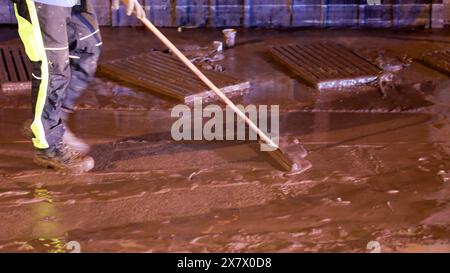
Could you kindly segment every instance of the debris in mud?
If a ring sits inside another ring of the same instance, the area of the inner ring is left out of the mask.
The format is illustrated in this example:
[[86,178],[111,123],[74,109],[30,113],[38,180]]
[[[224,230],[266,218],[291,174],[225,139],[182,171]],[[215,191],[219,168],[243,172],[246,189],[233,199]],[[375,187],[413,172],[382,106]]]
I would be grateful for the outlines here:
[[198,67],[206,70],[210,70],[218,72],[223,72],[225,69],[219,64],[216,63],[224,60],[225,56],[222,52],[223,50],[223,43],[216,41],[214,41],[211,45],[203,47],[196,45],[191,45],[182,47],[181,50],[190,61],[194,63]]
[[387,97],[389,92],[395,91],[397,84],[401,84],[402,80],[399,76],[399,72],[406,68],[410,66],[412,62],[412,58],[407,55],[397,56],[394,54],[383,49],[377,48],[369,48],[367,49],[363,49],[355,50],[356,54],[364,58],[381,69],[380,73],[379,73],[377,85],[383,97]]
[[395,81],[398,72],[407,67],[412,63],[412,59],[405,55],[401,58],[398,58],[386,55],[384,52],[380,52],[376,58],[376,62],[377,66],[381,68],[382,70],[378,79],[378,84],[380,91],[383,95],[383,96],[387,96],[387,92],[395,87]]
[[398,72],[404,68],[410,66],[412,62],[412,58],[411,58],[406,55],[403,56],[399,58],[394,56],[391,56],[386,53],[386,51],[383,51],[379,52],[377,57],[375,61],[378,67],[380,67],[383,71],[384,72],[394,73]]
[[367,49],[361,49],[355,50],[356,54],[364,58],[381,69],[378,78],[378,87],[383,96],[386,97],[390,91],[395,89],[397,83],[401,83],[401,79],[398,78],[398,73],[405,68],[410,66],[412,62],[412,58],[407,55],[403,55],[399,57],[394,54],[387,51],[383,49],[375,48],[371,48]]
[[184,29],[197,29],[198,27],[199,26],[191,25],[183,25],[185,26],[181,26],[177,28],[177,30],[179,33],[183,32]]
[[235,29],[229,28],[231,29],[224,29],[222,32],[224,36],[224,40],[227,48],[231,48],[235,46],[235,43],[237,32]]
[[443,182],[449,182],[450,180],[450,173],[444,170],[440,170],[438,173],[438,176],[440,176]]
[[404,68],[409,67],[413,61],[412,58],[405,54],[401,56],[397,56],[397,55],[384,49],[379,48],[371,48],[355,49],[354,52],[359,56],[367,60],[378,67],[384,72],[398,72]]
[[378,83],[379,89],[383,96],[384,97],[386,97],[389,91],[387,90],[391,90],[395,88],[394,81],[394,74],[390,72],[381,72],[378,79]]

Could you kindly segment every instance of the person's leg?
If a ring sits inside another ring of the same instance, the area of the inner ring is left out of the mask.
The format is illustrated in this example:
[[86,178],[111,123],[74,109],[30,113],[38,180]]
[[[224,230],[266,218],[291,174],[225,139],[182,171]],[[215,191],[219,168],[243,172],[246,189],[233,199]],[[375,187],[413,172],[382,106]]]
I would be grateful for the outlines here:
[[65,124],[66,131],[63,137],[64,141],[74,149],[84,154],[88,152],[90,148],[88,144],[74,134],[67,125],[69,114],[72,113],[78,99],[86,88],[93,77],[97,68],[97,64],[101,51],[102,42],[96,16],[91,4],[86,1],[81,1],[81,5],[75,6],[72,10],[71,16],[68,23],[68,35],[70,54],[69,52],[71,72],[71,79],[67,90],[67,94],[63,104],[63,120]]
[[67,112],[72,112],[77,101],[92,79],[97,69],[97,64],[101,51],[102,41],[96,15],[90,1],[82,0],[80,5],[76,6],[72,9],[72,13],[68,23],[68,36],[70,52],[69,57],[70,57],[71,77],[70,83],[67,90],[67,94],[63,104],[63,110]]
[[34,117],[31,126],[33,137],[33,144],[37,150],[36,156],[34,160],[37,164],[42,166],[66,169],[76,168],[77,170],[86,171],[93,168],[93,158],[83,157],[73,152],[61,141],[64,134],[64,126],[61,119],[61,110],[71,76],[71,72],[69,64],[69,54],[67,32],[67,23],[71,9],[57,6],[41,4],[30,0],[15,0],[15,10],[19,28],[19,33],[27,54],[32,63],[32,108]]
[[68,8],[47,5],[38,3],[28,0],[22,0],[16,2],[16,15],[18,19],[19,33],[24,44],[27,53],[32,63],[32,105],[34,117],[31,127],[34,135],[33,142],[34,146],[39,149],[46,149],[60,142],[64,133],[64,127],[60,117],[61,107],[65,97],[66,91],[70,78],[70,73],[68,43],[66,32],[66,24],[70,9]]

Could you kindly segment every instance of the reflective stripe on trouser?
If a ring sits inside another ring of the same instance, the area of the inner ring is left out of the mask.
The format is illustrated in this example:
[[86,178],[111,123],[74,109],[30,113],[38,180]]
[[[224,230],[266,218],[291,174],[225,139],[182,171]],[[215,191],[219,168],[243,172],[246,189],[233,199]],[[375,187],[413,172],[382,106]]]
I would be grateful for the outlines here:
[[32,82],[32,102],[34,117],[31,127],[34,135],[33,142],[34,146],[39,149],[44,149],[54,145],[61,141],[64,131],[64,126],[61,120],[61,107],[66,95],[66,90],[70,80],[70,75],[69,54],[67,32],[67,20],[70,16],[70,8],[42,4],[29,0],[19,0],[15,2],[16,16],[18,20],[19,34],[24,45],[28,56],[32,62],[32,72],[34,76]]
[[90,1],[81,1],[82,4],[72,8],[72,12],[68,22],[68,36],[70,52],[71,76],[70,83],[67,90],[67,94],[62,107],[65,111],[72,112],[77,100],[82,94],[95,74],[97,64],[101,51],[102,41],[95,12]]

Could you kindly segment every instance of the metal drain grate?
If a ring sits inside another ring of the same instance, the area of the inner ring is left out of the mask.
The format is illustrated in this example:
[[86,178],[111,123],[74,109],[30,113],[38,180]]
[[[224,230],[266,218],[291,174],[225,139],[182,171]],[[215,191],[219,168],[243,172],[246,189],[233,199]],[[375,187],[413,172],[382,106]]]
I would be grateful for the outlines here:
[[380,69],[361,57],[344,47],[338,44],[326,43],[316,43],[304,45],[290,45],[274,46],[270,48],[270,52],[273,57],[291,71],[318,89],[333,89],[354,86],[368,83],[376,80],[380,71]]
[[1,90],[6,93],[17,90],[31,89],[31,64],[22,46],[18,45],[2,45],[0,48],[0,80]]
[[447,75],[450,76],[450,49],[447,50],[439,51],[432,52],[423,56],[422,60],[426,65]]
[[[140,87],[155,93],[173,98],[181,101],[185,103],[191,103],[197,98],[210,99],[216,96],[207,86],[180,61],[171,55],[160,52],[153,52],[116,60],[104,63],[99,66],[99,72],[105,75]],[[208,71],[203,71],[208,78],[213,82],[225,93],[229,93],[248,90],[250,86],[250,82],[241,81],[232,77],[216,72]]]

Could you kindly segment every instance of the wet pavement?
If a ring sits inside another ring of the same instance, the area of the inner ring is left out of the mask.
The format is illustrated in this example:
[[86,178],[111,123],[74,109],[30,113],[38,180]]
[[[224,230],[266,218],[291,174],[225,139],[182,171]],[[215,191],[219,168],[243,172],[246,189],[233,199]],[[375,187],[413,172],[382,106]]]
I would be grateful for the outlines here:
[[[311,170],[299,176],[285,176],[276,163],[249,144],[241,142],[174,142],[169,133],[173,122],[169,112],[178,102],[157,97],[131,86],[125,86],[98,76],[81,99],[77,111],[70,119],[70,128],[93,146],[90,155],[97,161],[92,173],[75,176],[40,169],[32,163],[33,152],[31,142],[20,134],[24,121],[32,116],[27,93],[0,97],[0,251],[45,252],[65,252],[67,242],[78,241],[82,252],[310,252],[368,252],[367,243],[378,240],[383,252],[405,251],[450,251],[450,78],[415,62],[395,75],[392,86],[383,93],[375,86],[319,92],[292,77],[265,52],[268,45],[322,41],[338,42],[367,56],[379,52],[400,58],[406,55],[417,59],[425,51],[450,48],[449,31],[401,31],[321,30],[283,31],[243,30],[238,33],[238,46],[225,52],[226,59],[220,62],[227,73],[252,81],[251,91],[233,98],[235,102],[245,104],[280,104],[280,134],[288,139],[299,138],[310,153]],[[106,29],[102,30],[105,43],[103,61],[164,48],[149,32],[138,28]],[[202,46],[221,38],[221,31],[189,29],[179,33],[174,30],[163,30],[180,46],[194,42]],[[14,29],[1,27],[2,39],[14,37]]]

